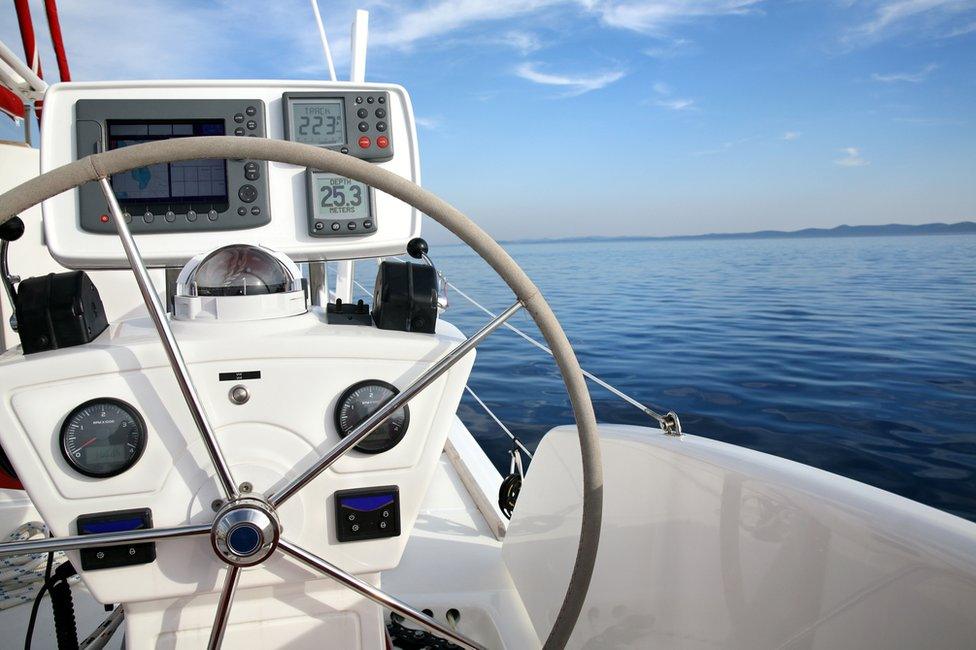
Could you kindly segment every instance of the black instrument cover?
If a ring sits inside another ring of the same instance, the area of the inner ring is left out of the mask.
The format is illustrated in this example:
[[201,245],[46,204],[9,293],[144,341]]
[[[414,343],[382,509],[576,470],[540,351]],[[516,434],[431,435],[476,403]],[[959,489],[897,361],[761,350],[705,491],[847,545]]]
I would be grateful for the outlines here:
[[374,300],[372,316],[377,327],[383,329],[434,334],[437,317],[438,285],[436,271],[433,266],[386,260],[382,262],[379,267],[374,288]]
[[98,290],[84,271],[71,271],[25,279],[18,284],[16,303],[16,313],[18,330],[24,354],[28,354],[85,344],[93,340],[107,328],[107,318]]

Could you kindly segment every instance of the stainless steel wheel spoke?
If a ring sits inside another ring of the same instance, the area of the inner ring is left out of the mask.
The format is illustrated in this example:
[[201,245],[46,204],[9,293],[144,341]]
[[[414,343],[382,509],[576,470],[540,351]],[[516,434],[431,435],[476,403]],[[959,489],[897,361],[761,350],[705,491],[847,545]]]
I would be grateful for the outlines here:
[[241,570],[240,568],[232,565],[228,565],[228,572],[225,579],[224,586],[219,599],[215,618],[208,645],[208,650],[217,650],[221,647],[233,599],[239,579]]
[[321,558],[284,540],[280,540],[279,549],[302,563],[327,575],[338,582],[380,605],[409,619],[425,629],[462,647],[474,650],[484,650],[484,647],[420,612],[405,603]]
[[152,542],[181,537],[209,534],[211,530],[211,524],[204,524],[165,528],[156,528],[63,537],[57,537],[0,544],[0,557],[49,552],[77,550],[87,548],[109,546],[141,542]]
[[476,333],[449,352],[400,392],[393,396],[380,406],[372,415],[357,426],[333,448],[301,474],[276,492],[268,497],[271,504],[276,508],[328,468],[346,453],[385,422],[414,397],[445,373],[513,315],[523,306],[521,302],[516,302]]
[[198,394],[194,386],[184,359],[168,321],[165,311],[157,294],[135,241],[132,236],[110,183],[107,178],[100,178],[99,183],[117,229],[125,253],[138,285],[145,304],[159,336],[185,401],[197,428],[204,442],[226,497],[237,497],[238,489],[233,479],[230,468],[217,443],[216,436],[207,418]]

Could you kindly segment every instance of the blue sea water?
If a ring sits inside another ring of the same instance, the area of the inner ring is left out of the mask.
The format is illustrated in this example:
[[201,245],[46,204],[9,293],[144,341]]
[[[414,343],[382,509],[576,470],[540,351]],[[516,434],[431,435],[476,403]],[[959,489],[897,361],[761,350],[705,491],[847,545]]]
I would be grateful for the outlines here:
[[[653,408],[678,412],[686,432],[774,454],[858,480],[976,521],[976,236],[905,237],[743,240],[693,240],[520,244],[505,246],[545,294],[575,347],[583,367]],[[532,450],[549,428],[571,421],[571,412],[552,359],[507,330],[500,330],[481,345],[469,385]],[[464,246],[442,246],[431,249],[432,259],[452,282],[497,313],[514,300],[508,290],[485,264]],[[508,473],[510,441],[467,394],[459,413],[501,471]],[[646,415],[591,383],[598,421],[651,425]],[[470,335],[488,318],[455,293],[444,317]],[[538,339],[539,333],[524,312],[511,321]]]

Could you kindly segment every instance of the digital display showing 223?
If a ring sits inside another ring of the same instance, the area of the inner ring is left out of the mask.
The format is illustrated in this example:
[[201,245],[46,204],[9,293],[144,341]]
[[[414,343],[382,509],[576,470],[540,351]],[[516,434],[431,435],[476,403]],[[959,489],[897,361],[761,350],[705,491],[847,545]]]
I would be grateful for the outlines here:
[[343,101],[339,99],[293,99],[290,104],[290,139],[296,142],[320,146],[338,146],[346,143],[345,124],[345,111]]

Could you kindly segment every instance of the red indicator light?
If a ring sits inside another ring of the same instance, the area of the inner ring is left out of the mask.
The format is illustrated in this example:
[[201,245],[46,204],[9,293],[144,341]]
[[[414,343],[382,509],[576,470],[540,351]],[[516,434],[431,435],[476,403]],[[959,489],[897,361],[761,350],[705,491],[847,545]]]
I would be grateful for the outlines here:
[[107,223],[109,220],[109,216],[106,214],[102,214],[100,217],[100,221],[103,223]]
[[371,144],[370,138],[366,136],[361,136],[358,141],[359,146],[364,149],[369,148]]
[[378,136],[376,143],[379,148],[387,148],[389,145],[389,139],[385,136]]

